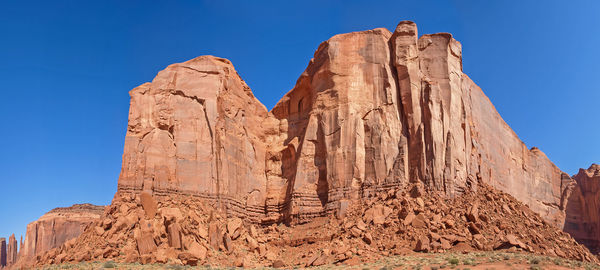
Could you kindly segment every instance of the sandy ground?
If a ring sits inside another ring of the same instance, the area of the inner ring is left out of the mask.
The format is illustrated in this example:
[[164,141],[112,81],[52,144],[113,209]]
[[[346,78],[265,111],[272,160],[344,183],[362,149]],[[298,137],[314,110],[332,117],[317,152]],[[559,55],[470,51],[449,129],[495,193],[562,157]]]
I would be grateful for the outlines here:
[[[479,252],[464,254],[449,253],[441,254],[426,254],[422,253],[409,256],[393,256],[374,262],[361,262],[359,257],[355,257],[350,259],[345,262],[317,267],[312,267],[309,269],[376,269],[380,270],[403,269],[420,270],[457,269],[465,270],[470,269],[544,269],[600,269],[600,265],[593,264],[563,259],[555,257],[540,256],[524,253]],[[175,270],[194,269],[235,269],[233,268],[213,268],[209,266],[195,266],[197,267],[162,264],[145,265],[135,264],[116,263],[109,261],[107,262],[93,262],[73,264],[65,264],[48,266],[40,269],[46,269],[50,270],[59,269],[130,269],[134,270],[141,269],[171,269]],[[291,266],[284,269],[302,269],[305,267],[299,266]],[[259,269],[270,269],[268,268],[256,268]]]

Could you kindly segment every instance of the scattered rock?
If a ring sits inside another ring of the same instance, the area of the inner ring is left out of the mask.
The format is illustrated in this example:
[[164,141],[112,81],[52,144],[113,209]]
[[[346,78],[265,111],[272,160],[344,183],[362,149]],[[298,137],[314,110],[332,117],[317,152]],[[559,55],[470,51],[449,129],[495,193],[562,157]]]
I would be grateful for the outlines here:
[[140,196],[141,204],[147,218],[152,218],[156,215],[158,206],[156,202],[150,193],[144,191],[140,193]]

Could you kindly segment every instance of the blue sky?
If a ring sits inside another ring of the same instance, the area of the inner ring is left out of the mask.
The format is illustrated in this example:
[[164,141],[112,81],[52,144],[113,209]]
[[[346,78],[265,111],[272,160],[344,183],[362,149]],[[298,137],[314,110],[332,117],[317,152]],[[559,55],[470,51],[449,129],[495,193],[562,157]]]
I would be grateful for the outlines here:
[[152,79],[158,71],[170,64],[209,54],[230,59],[261,102],[270,109],[284,93],[291,89],[321,42],[336,34],[382,27],[392,30],[400,20],[414,20],[421,33],[450,32],[463,44],[463,70],[484,90],[504,119],[529,147],[538,146],[560,168],[570,174],[595,162],[600,164],[600,87],[597,80],[600,76],[600,1],[590,1],[528,1],[305,1],[106,1],[0,1],[0,85],[2,122],[0,128],[0,237],[8,237],[10,233],[24,234],[26,225],[54,207],[83,203],[109,204],[116,190],[127,122],[130,89]]

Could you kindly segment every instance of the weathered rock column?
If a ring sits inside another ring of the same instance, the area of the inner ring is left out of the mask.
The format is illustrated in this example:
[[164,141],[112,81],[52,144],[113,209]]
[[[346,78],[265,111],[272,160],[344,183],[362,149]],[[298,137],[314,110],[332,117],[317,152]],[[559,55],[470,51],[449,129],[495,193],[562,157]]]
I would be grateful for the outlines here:
[[8,266],[15,264],[17,260],[17,255],[18,245],[14,234],[12,234],[9,238],[9,240],[7,248],[7,257],[6,261]]
[[0,267],[2,267],[6,266],[7,260],[6,262],[7,257],[6,240],[5,238],[0,238]]

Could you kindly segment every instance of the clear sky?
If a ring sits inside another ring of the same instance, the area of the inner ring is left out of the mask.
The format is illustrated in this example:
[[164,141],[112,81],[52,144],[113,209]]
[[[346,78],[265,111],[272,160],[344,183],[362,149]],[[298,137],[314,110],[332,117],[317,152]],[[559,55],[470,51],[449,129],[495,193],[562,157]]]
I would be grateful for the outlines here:
[[414,20],[421,33],[450,32],[463,44],[463,70],[484,90],[504,119],[529,147],[538,146],[560,168],[571,175],[594,162],[600,163],[600,1],[340,1],[94,1],[55,1],[0,1],[0,8],[0,131],[0,237],[8,237],[10,233],[24,234],[26,225],[54,207],[83,203],[109,204],[116,190],[127,122],[130,89],[153,79],[156,73],[170,64],[209,54],[230,59],[259,100],[270,109],[284,93],[291,89],[321,42],[336,34],[382,27],[392,30],[400,20]]

